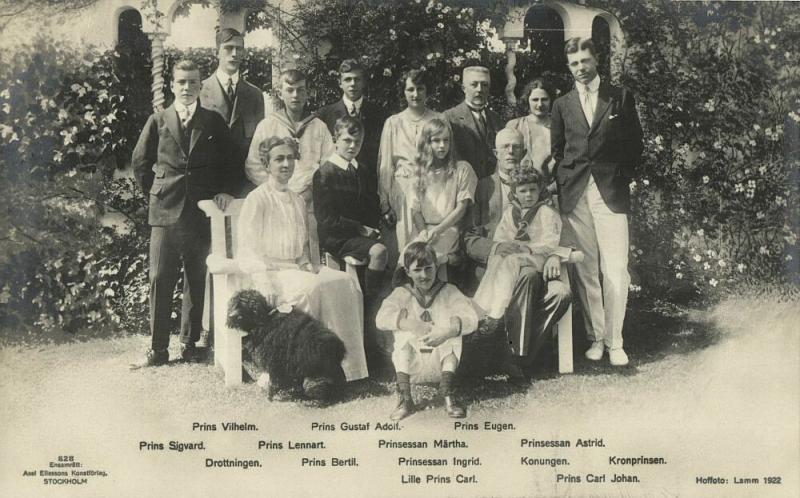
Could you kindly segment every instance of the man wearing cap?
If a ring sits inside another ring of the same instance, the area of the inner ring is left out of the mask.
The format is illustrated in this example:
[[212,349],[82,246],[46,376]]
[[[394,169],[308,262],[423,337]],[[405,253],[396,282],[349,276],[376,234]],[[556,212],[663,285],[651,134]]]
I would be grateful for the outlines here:
[[629,186],[643,150],[642,132],[632,93],[601,80],[597,71],[596,50],[590,38],[572,38],[566,42],[565,51],[569,68],[575,79],[575,88],[555,101],[552,111],[551,132],[551,151],[556,164],[555,173],[563,222],[562,245],[573,244],[584,253],[584,260],[576,264],[578,294],[581,300],[586,330],[592,344],[585,354],[588,359],[599,362],[607,349],[611,366],[627,366],[628,358],[623,348],[622,334],[630,277],[627,269],[629,244],[628,219],[630,200]]
[[[200,97],[201,105],[206,108],[215,111],[223,117],[228,125],[236,148],[236,161],[240,171],[244,171],[243,166],[257,125],[264,117],[265,111],[262,90],[243,79],[240,74],[240,66],[245,55],[243,35],[235,29],[226,28],[218,31],[216,35],[218,66],[214,74],[203,81]],[[240,181],[240,187],[237,191],[237,197],[243,197],[255,187],[243,175]]]

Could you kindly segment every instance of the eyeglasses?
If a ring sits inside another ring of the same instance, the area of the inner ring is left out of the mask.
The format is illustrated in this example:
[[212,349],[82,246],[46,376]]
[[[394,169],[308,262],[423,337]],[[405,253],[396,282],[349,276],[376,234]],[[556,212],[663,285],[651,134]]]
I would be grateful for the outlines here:
[[513,152],[523,151],[524,149],[524,145],[516,144],[504,144],[494,149],[497,151],[507,151],[509,150]]

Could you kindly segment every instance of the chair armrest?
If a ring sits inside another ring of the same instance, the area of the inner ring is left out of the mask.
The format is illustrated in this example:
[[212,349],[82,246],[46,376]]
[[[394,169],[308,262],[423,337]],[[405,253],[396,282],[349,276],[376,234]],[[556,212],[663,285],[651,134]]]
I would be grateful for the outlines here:
[[236,259],[226,258],[219,255],[212,254],[207,257],[206,262],[209,273],[214,275],[231,274],[236,274],[241,272]]

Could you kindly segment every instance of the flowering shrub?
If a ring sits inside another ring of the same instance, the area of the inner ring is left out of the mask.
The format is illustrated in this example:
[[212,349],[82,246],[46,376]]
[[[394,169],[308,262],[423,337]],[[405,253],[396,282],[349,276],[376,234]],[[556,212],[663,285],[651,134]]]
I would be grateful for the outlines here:
[[617,15],[625,29],[630,49],[622,61],[622,83],[634,91],[645,132],[645,149],[640,178],[632,183],[633,197],[631,262],[644,293],[680,298],[710,296],[756,281],[797,283],[798,188],[797,165],[784,158],[785,122],[798,122],[799,93],[797,59],[800,48],[800,15],[787,5],[774,4],[618,2],[590,2]]
[[[3,319],[71,330],[113,323],[138,331],[147,325],[147,241],[149,236],[144,198],[132,179],[114,173],[129,163],[132,149],[148,115],[152,112],[149,84],[149,59],[135,54],[73,49],[42,38],[14,52],[13,58],[2,62],[0,89],[0,112],[3,118],[0,127],[0,203],[6,215],[0,221],[7,236],[0,241],[0,302]],[[270,83],[269,53],[249,57],[248,78],[258,84]],[[214,64],[213,50],[183,52],[169,51],[169,62],[185,56],[198,60],[204,75],[211,73]]]

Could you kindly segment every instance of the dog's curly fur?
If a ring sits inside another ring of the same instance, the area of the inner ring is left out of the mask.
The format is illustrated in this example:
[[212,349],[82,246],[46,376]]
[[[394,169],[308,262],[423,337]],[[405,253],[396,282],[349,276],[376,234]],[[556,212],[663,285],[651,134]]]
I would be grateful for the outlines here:
[[344,343],[335,334],[304,312],[294,309],[288,313],[281,313],[271,306],[263,295],[255,290],[249,289],[237,292],[231,299],[228,307],[227,326],[249,333],[243,340],[243,345],[257,367],[269,374],[271,384],[267,390],[271,398],[274,387],[289,387],[301,389],[307,397],[320,400],[329,400],[344,382],[345,378],[340,364],[346,353]]

